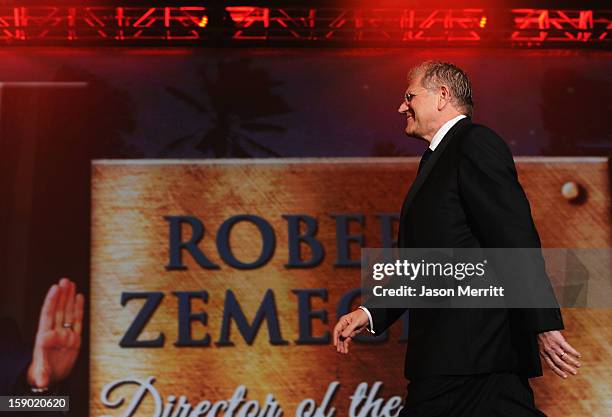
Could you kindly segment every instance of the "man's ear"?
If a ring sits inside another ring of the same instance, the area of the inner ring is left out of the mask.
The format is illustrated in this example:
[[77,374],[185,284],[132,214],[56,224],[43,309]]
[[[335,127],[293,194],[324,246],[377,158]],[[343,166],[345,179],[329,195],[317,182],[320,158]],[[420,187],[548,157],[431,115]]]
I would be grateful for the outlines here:
[[440,87],[440,91],[438,99],[438,110],[440,111],[450,103],[451,99],[450,91],[447,86],[443,85]]

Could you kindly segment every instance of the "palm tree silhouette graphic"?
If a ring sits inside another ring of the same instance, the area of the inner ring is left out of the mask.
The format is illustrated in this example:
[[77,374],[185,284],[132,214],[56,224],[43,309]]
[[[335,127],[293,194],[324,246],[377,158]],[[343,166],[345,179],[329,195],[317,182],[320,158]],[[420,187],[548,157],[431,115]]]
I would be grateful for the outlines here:
[[244,58],[233,61],[218,61],[215,78],[211,77],[205,66],[199,70],[200,82],[199,86],[200,98],[172,86],[167,86],[166,90],[173,96],[189,106],[198,113],[209,115],[208,123],[192,132],[173,141],[162,149],[161,156],[167,156],[177,150],[183,148],[195,137],[200,137],[194,148],[206,155],[210,155],[217,158],[280,157],[280,154],[252,138],[253,133],[262,132],[285,132],[285,127],[260,120],[292,111],[283,98],[272,91],[274,87],[283,83],[273,80],[264,69],[252,68],[250,59]]

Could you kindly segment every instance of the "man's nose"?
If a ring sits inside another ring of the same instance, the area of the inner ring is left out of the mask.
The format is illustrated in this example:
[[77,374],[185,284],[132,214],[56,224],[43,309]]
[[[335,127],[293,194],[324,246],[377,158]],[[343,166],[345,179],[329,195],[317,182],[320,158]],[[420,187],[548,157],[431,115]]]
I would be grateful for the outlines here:
[[398,109],[398,112],[402,114],[406,113],[408,110],[408,106],[404,100],[400,105]]

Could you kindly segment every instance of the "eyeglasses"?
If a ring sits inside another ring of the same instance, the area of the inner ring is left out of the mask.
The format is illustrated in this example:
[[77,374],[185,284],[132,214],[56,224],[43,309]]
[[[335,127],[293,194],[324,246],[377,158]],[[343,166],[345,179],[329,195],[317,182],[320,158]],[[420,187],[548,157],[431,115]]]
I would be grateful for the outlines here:
[[416,95],[417,94],[414,94],[406,92],[405,95],[405,101],[407,104],[411,102],[412,100]]
[[407,92],[405,93],[404,98],[406,104],[409,104],[415,96],[420,95],[433,93],[434,89],[425,88],[423,91],[423,93],[415,94]]

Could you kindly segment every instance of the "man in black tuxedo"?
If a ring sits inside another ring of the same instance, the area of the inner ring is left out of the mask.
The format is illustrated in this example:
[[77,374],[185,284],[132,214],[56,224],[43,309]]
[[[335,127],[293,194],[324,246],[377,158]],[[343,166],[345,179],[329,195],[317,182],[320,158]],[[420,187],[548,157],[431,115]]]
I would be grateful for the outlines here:
[[[406,134],[425,140],[430,144],[421,160],[417,176],[405,199],[401,210],[398,241],[399,248],[537,248],[541,246],[526,197],[518,181],[512,155],[503,140],[491,129],[471,122],[472,106],[471,84],[465,72],[452,64],[428,61],[410,71],[405,98],[398,111],[407,117]],[[544,415],[535,405],[528,378],[542,375],[539,353],[551,369],[563,378],[577,373],[579,353],[566,342],[559,330],[564,329],[559,309],[423,309],[409,310],[409,334],[405,362],[405,375],[410,381],[405,404],[399,417],[426,416],[488,417],[493,416],[523,417]],[[375,334],[381,334],[404,313],[406,309],[362,307],[340,318],[334,330],[334,343],[339,353],[348,353],[348,347],[354,336],[366,329]]]

